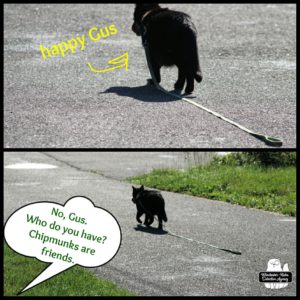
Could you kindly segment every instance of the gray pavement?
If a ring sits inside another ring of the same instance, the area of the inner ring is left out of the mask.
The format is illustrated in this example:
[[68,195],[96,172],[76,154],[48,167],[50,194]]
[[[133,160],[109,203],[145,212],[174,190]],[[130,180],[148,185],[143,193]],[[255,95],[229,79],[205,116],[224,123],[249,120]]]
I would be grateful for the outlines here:
[[[145,86],[149,73],[140,39],[130,31],[134,4],[4,4],[4,146],[8,148],[16,147],[37,148],[51,147],[108,148],[180,148],[184,147],[207,148],[238,148],[267,147],[263,143],[211,115],[184,102],[173,99],[150,87]],[[198,40],[200,59],[204,75],[204,82],[196,87],[194,100],[251,129],[283,139],[285,148],[296,147],[296,4],[169,4],[168,7],[190,13],[200,34]],[[63,58],[54,57],[43,60],[39,50],[40,43],[48,47],[86,33],[89,28],[109,26],[113,23],[117,26],[118,34],[96,42],[86,40],[86,50],[68,54]],[[107,68],[107,61],[122,54],[129,51],[129,71],[121,70],[100,74],[91,73],[86,65],[89,61],[98,68]],[[176,69],[163,69],[162,85],[171,91],[177,75]]]
[[[132,176],[140,175],[151,172],[154,169],[172,168],[181,169],[189,168],[187,167],[208,163],[214,156],[219,155],[219,153],[209,152],[101,152],[101,154],[94,152],[69,152],[44,152],[47,155],[55,159],[79,168],[83,170],[95,172],[106,177],[123,180]],[[114,163],[115,160],[118,163]]]
[[[140,295],[163,295],[170,296],[191,295],[210,296],[225,295],[238,296],[249,295],[296,296],[296,223],[294,218],[205,199],[166,192],[162,192],[166,202],[166,209],[168,217],[167,230],[204,242],[241,251],[243,255],[237,256],[163,234],[155,234],[151,232],[136,230],[135,208],[131,201],[131,185],[119,179],[128,176],[128,168],[136,169],[129,174],[140,173],[138,166],[140,161],[142,171],[153,166],[164,165],[163,161],[176,160],[176,153],[167,159],[166,153],[146,153],[142,164],[142,153],[135,157],[129,154],[126,160],[123,153],[114,153],[110,156],[106,153],[85,153],[85,159],[81,153],[69,153],[5,152],[4,157],[4,166],[19,163],[44,163],[57,166],[57,169],[39,170],[24,170],[4,169],[4,220],[19,207],[25,204],[40,201],[53,201],[62,204],[72,196],[83,195],[91,199],[95,204],[108,210],[117,218],[122,230],[122,245],[116,257],[106,265],[92,270],[99,276],[112,280],[120,286],[128,289]],[[288,263],[293,276],[293,282],[286,288],[279,290],[268,290],[258,280],[258,273],[266,271],[268,259],[279,258],[282,263]],[[115,172],[119,165],[119,173]],[[105,160],[104,167],[100,166]]]

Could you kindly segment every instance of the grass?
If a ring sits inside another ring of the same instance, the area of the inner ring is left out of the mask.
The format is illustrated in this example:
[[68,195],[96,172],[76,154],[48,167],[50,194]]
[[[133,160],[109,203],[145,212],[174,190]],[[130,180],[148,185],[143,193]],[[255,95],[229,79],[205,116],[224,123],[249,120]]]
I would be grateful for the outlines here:
[[296,215],[296,167],[274,168],[266,168],[251,166],[244,166],[242,167],[223,165],[210,164],[210,165],[199,167],[194,167],[184,171],[173,169],[163,169],[153,170],[151,173],[127,179],[134,184],[142,184],[148,187],[196,196],[242,205],[247,207],[260,209],[292,216]]
[[[76,266],[72,268],[20,294],[22,296],[134,296],[134,294],[126,290],[118,288],[116,285],[106,280],[100,279],[91,272],[79,266]],[[49,265],[36,259],[27,257],[20,255],[13,251],[4,243],[4,296],[15,296],[26,286],[43,270]]]

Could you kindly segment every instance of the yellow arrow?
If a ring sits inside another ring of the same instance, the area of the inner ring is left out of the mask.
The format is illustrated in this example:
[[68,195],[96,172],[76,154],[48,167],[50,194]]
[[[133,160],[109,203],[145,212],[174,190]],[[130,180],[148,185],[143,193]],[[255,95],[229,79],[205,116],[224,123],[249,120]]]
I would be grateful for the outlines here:
[[108,63],[109,64],[114,65],[118,65],[113,67],[101,70],[95,70],[89,62],[88,65],[91,71],[95,73],[102,73],[112,71],[112,70],[125,67],[126,71],[128,71],[128,52],[127,52],[122,55],[113,59],[109,60]]

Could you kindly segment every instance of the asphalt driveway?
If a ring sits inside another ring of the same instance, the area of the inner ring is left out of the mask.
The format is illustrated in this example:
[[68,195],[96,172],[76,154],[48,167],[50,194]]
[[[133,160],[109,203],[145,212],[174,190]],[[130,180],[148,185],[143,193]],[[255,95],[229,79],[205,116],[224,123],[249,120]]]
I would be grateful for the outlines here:
[[[41,148],[64,147],[74,148],[254,148],[267,147],[263,143],[201,110],[179,100],[175,100],[145,85],[149,73],[140,39],[131,32],[134,4],[4,4],[4,147],[9,148]],[[169,4],[169,8],[181,10],[191,15],[197,27],[200,60],[204,75],[203,83],[195,87],[194,100],[253,130],[283,139],[285,148],[296,147],[296,4]],[[118,33],[107,38],[94,41],[86,38],[84,51],[77,49],[74,52],[43,59],[40,50],[40,46],[49,47],[85,34],[92,27],[101,28],[112,24],[116,26]],[[129,52],[129,70],[120,69],[100,74],[92,73],[86,63],[91,62],[95,68],[108,68],[107,61],[126,52]],[[162,86],[171,91],[178,71],[171,68],[162,71]]]
[[[5,153],[4,162],[5,167],[16,164],[43,163],[57,167],[53,169],[4,169],[4,220],[17,209],[25,204],[41,201],[49,201],[63,204],[68,199],[77,195],[83,195],[92,200],[96,206],[102,207],[109,211],[118,219],[122,232],[122,242],[120,250],[114,259],[104,266],[91,270],[101,277],[109,279],[123,287],[143,296],[296,296],[296,219],[281,215],[210,200],[161,191],[165,199],[168,218],[166,230],[199,241],[243,252],[240,256],[235,255],[165,234],[159,234],[154,230],[150,231],[137,227],[135,217],[136,209],[131,200],[132,185],[119,179],[127,176],[129,167],[131,174],[136,174],[145,169],[145,162],[139,170],[137,161],[142,160],[142,152],[137,158],[130,153],[125,160],[125,153],[114,153],[110,156],[102,153],[50,153],[45,154],[36,152],[16,152],[14,153]],[[267,289],[258,279],[260,272],[266,271],[269,259],[280,259],[282,264],[288,263],[294,281],[285,288],[276,290]],[[173,157],[165,158],[165,153],[144,153],[144,161],[148,160],[147,168],[156,166],[151,162],[176,159],[176,153]],[[119,165],[119,174],[115,173]],[[102,168],[100,162],[105,162]]]

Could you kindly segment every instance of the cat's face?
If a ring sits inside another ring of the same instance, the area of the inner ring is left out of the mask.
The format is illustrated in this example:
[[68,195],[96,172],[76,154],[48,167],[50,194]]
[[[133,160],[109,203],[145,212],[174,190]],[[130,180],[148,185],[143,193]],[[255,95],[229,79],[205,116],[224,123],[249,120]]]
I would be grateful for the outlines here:
[[154,3],[151,3],[147,4],[136,4],[134,14],[134,22],[132,26],[132,30],[136,35],[140,36],[142,33],[142,26],[141,22],[144,15],[148,12],[155,8],[158,8],[159,6],[158,4]]
[[132,197],[133,204],[134,203],[136,204],[139,197],[139,194],[144,191],[144,186],[139,187],[141,188],[136,188],[132,186],[133,190]]

